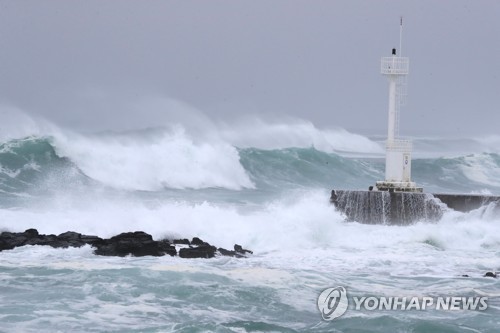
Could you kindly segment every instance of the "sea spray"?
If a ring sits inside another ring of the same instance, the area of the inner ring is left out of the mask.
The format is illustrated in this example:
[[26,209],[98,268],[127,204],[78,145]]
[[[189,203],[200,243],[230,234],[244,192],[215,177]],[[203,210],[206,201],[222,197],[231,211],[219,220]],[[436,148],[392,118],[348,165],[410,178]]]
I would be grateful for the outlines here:
[[235,146],[242,148],[255,148],[267,150],[271,150],[294,147],[297,148],[308,148],[313,147],[318,150],[328,153],[339,152],[353,153],[378,154],[381,156],[383,153],[382,145],[378,142],[371,140],[367,137],[349,132],[342,128],[320,129],[310,122],[305,120],[289,118],[278,121],[267,121],[260,118],[248,116],[244,119],[228,124],[223,123],[218,125],[220,137]]
[[[276,193],[293,188],[354,189],[365,189],[383,176],[383,160],[370,158],[348,158],[335,153],[328,153],[312,148],[286,148],[271,150],[252,148],[235,148],[224,143],[200,143],[182,133],[155,130],[128,134],[85,135],[58,134],[53,137],[31,137],[6,141],[0,147],[0,192],[3,196],[10,194],[15,196],[44,195],[62,190],[66,191],[89,184],[91,193],[98,185],[128,190],[164,191],[170,189],[194,189],[225,188],[229,190],[270,190]],[[489,153],[450,158],[428,159],[415,159],[413,168],[414,175],[424,187],[426,192],[457,193],[494,193],[500,189],[495,179],[500,167],[499,154]]]
[[253,185],[239,162],[238,152],[234,147],[222,142],[195,142],[181,129],[177,129],[172,132],[166,132],[155,140],[147,142],[123,140],[118,137],[103,136],[99,137],[88,137],[72,135],[71,139],[58,137],[54,141],[59,155],[68,157],[78,165],[86,175],[105,184],[122,189],[149,190],[159,190],[163,188],[193,188],[222,187],[230,189],[252,188]]
[[[91,246],[74,249],[55,249],[39,246],[26,246],[2,252],[0,264],[0,320],[4,331],[44,332],[63,331],[126,331],[132,328],[142,331],[177,331],[248,332],[252,331],[311,332],[352,331],[364,326],[378,332],[414,330],[429,331],[459,331],[472,327],[479,331],[494,331],[498,325],[498,303],[482,313],[440,312],[348,313],[334,324],[322,323],[316,302],[321,291],[331,286],[345,286],[353,296],[456,295],[490,295],[498,293],[498,279],[482,277],[486,271],[500,271],[498,256],[500,238],[498,214],[492,204],[467,213],[446,211],[438,222],[417,222],[405,227],[350,222],[328,202],[331,188],[366,189],[383,175],[383,159],[373,155],[370,143],[354,158],[350,158],[331,142],[324,146],[305,139],[292,148],[285,140],[272,147],[237,146],[231,139],[247,140],[246,134],[202,140],[189,130],[177,132],[168,127],[120,133],[81,134],[75,135],[64,129],[39,134],[14,142],[9,138],[0,154],[3,169],[0,196],[0,230],[21,231],[33,227],[44,233],[60,233],[70,230],[104,237],[142,229],[157,238],[196,237],[229,249],[236,242],[254,251],[254,256],[241,260],[230,258],[194,259],[142,257],[105,258],[93,256]],[[422,157],[414,161],[414,177],[440,191],[500,191],[494,179],[486,184],[483,178],[471,177],[469,171],[484,165],[486,181],[496,173],[498,154],[490,151],[484,158],[479,152],[470,159],[452,154],[444,158]],[[168,151],[187,154],[177,161],[182,174],[168,173],[150,166],[154,159],[160,166],[167,166]],[[206,161],[199,175],[185,176],[196,160]],[[173,183],[156,184],[154,180],[158,175],[168,180]],[[436,139],[436,145],[447,145]]]

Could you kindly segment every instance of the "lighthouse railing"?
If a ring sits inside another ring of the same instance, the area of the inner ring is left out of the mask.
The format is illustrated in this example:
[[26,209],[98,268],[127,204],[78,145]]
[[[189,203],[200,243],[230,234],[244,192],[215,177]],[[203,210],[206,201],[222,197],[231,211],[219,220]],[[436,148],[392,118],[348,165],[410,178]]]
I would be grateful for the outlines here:
[[412,150],[412,141],[408,139],[394,139],[396,140],[388,141],[386,143],[386,150],[388,151],[397,152],[401,152],[410,153]]
[[381,62],[381,74],[386,75],[407,75],[409,72],[409,57],[399,57],[393,56],[391,57],[382,57]]

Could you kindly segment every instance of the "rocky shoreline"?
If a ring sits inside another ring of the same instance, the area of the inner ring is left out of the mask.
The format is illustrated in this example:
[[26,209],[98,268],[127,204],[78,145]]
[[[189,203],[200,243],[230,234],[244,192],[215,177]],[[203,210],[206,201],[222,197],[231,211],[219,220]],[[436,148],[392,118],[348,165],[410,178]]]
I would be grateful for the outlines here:
[[242,258],[254,252],[244,249],[239,245],[235,243],[233,251],[222,248],[218,248],[196,237],[191,240],[185,239],[177,239],[171,240],[167,239],[157,240],[153,240],[152,236],[142,231],[130,232],[122,233],[107,239],[104,239],[97,236],[85,235],[70,231],[57,235],[51,234],[47,235],[41,234],[35,229],[29,229],[25,231],[17,233],[9,232],[2,232],[0,235],[0,251],[13,249],[17,247],[31,245],[43,245],[55,248],[81,247],[87,245],[94,247],[94,254],[104,256],[118,256],[122,257],[130,255],[139,257],[142,256],[162,256],[167,255],[174,256],[178,256],[182,258],[212,258],[218,256],[225,256]]
[[[213,258],[217,256],[224,256],[240,258],[246,258],[252,251],[242,248],[243,247],[235,243],[233,251],[211,245],[197,237],[192,238],[192,240],[184,239],[171,239],[153,240],[152,236],[142,231],[128,232],[117,235],[107,239],[96,236],[82,234],[70,231],[57,235],[51,234],[47,235],[41,234],[35,229],[28,229],[23,232],[4,232],[0,233],[0,252],[6,250],[10,250],[18,247],[30,245],[43,245],[58,248],[80,247],[88,245],[94,248],[93,254],[104,256],[116,256],[123,257],[128,255],[137,257],[146,256],[178,256],[182,258]],[[486,272],[483,277],[500,278],[500,272]],[[469,278],[469,275],[465,274],[460,276],[464,278]]]

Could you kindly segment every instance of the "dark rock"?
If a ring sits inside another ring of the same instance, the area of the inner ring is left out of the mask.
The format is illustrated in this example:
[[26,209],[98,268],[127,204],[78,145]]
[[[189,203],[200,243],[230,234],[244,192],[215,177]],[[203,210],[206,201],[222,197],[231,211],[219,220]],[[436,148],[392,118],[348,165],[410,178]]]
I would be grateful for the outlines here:
[[57,236],[52,234],[50,235],[41,235],[40,241],[35,245],[46,245],[50,246],[54,248],[67,248],[71,246],[71,245],[68,241],[64,239],[61,239]]
[[209,244],[203,241],[199,238],[198,237],[194,237],[191,242],[191,245],[198,246],[205,245],[209,245]]
[[127,233],[123,233],[105,240],[102,242],[95,245],[96,249],[94,253],[98,255],[113,256],[121,256],[132,255],[137,256],[152,255],[159,256],[157,244],[153,240],[151,235],[141,232],[129,232]]
[[144,241],[153,241],[153,239],[151,235],[141,231],[137,231],[135,232],[130,232],[122,233],[118,235],[111,237],[110,240],[115,241],[126,240],[135,239],[133,240]]
[[465,278],[471,277],[469,275],[465,274],[463,274],[462,277],[467,277]]
[[100,237],[91,235],[81,235],[81,241],[85,243],[86,244],[92,245],[97,244],[103,241]]
[[79,233],[68,231],[57,236],[57,240],[52,243],[54,244],[48,244],[54,247],[80,247],[86,245],[93,245],[98,243],[102,241],[102,239],[96,236],[88,235],[83,235]]
[[173,240],[173,244],[179,244],[186,245],[190,245],[190,241],[187,239],[176,239],[178,240]]
[[184,248],[179,250],[179,256],[183,258],[213,258],[215,255],[216,251],[216,247],[209,245],[201,245],[201,246],[189,248]]
[[39,240],[44,235],[40,235],[36,229],[28,229],[22,233],[2,232],[0,235],[0,251],[4,250],[13,249],[13,248],[25,245],[37,245]]
[[219,248],[218,251],[221,255],[226,256],[241,258],[244,257],[242,254],[238,253],[235,251],[228,250],[223,248]]
[[[33,231],[29,234],[34,237],[27,239],[24,245],[47,245],[56,248],[80,247],[87,244],[81,239],[82,235],[78,233],[69,231],[61,234],[57,236],[52,234],[48,235],[38,234],[38,232],[33,232]],[[27,235],[30,229],[26,231],[23,233]]]
[[173,247],[167,240],[162,240],[158,242],[159,249],[166,254],[170,255],[171,256],[175,256],[177,255],[177,251],[174,245]]
[[234,247],[234,249],[237,253],[246,254],[246,253],[253,254],[253,252],[249,250],[245,249],[243,249],[241,245],[235,244]]
[[69,240],[76,241],[81,239],[81,234],[79,233],[68,231],[69,232],[62,233],[56,237],[60,238],[58,239],[66,240],[71,241]]
[[59,240],[53,245],[56,245],[52,247],[61,247],[65,248],[70,247],[80,247],[85,245],[86,243],[82,242],[81,239],[81,234],[79,233],[68,231],[57,236],[57,240]]
[[490,277],[497,278],[497,274],[494,272],[486,272],[484,276],[485,277]]
[[[113,256],[125,256],[129,255],[138,256],[159,256],[168,255],[173,256],[177,255],[177,249],[167,240],[154,241],[151,235],[141,231],[123,233],[108,239],[102,239],[96,236],[82,234],[70,231],[61,234],[57,236],[52,234],[48,235],[41,234],[35,229],[29,229],[20,233],[4,232],[0,233],[0,251],[26,245],[44,245],[56,248],[79,247],[88,244],[95,248],[94,252],[96,255]],[[180,244],[189,245],[189,248],[180,249],[178,255],[183,258],[213,258],[217,253],[221,255],[235,257],[239,258],[252,251],[244,249],[239,245],[235,245],[233,251],[215,247],[195,236],[191,242],[187,239],[174,240],[172,244]]]
[[27,229],[26,231],[25,229],[24,235],[29,238],[33,238],[39,236],[39,234],[37,230],[35,229]]
[[16,247],[24,245],[24,243],[29,239],[23,234],[25,233],[20,233],[2,232],[0,235],[0,251],[3,250],[7,250],[12,249]]
[[48,238],[48,236],[44,235],[39,235],[36,237],[30,238],[26,241],[24,245],[50,245],[51,241],[55,241],[57,240],[55,235],[50,235],[54,238]]
[[164,243],[160,246],[160,242],[153,240],[151,235],[148,234],[141,231],[124,233],[123,233],[106,240],[94,244],[95,249],[94,253],[98,255],[111,256],[125,256],[129,255],[136,256],[162,256],[169,252],[170,254],[172,252],[171,245],[167,243],[168,245]]

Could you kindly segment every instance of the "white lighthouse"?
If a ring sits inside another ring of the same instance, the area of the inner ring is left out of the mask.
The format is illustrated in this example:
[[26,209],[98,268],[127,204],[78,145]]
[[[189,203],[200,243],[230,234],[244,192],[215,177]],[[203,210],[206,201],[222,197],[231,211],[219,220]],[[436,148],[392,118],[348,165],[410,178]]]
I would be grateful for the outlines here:
[[411,158],[412,144],[410,140],[401,139],[399,136],[399,120],[400,108],[402,104],[406,89],[406,78],[409,73],[409,57],[401,57],[402,18],[400,24],[400,40],[399,57],[396,49],[392,49],[392,55],[389,57],[382,57],[381,62],[381,74],[388,78],[389,84],[388,128],[388,134],[386,146],[385,180],[376,182],[376,189],[384,191],[422,192],[422,188],[415,185],[417,184],[411,181]]

